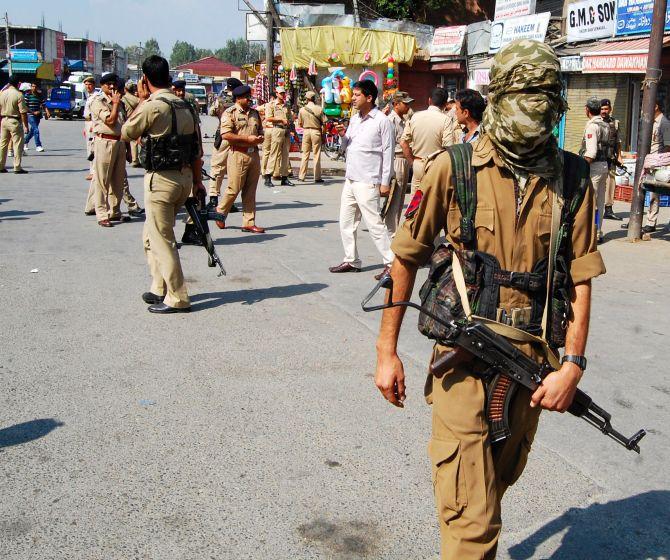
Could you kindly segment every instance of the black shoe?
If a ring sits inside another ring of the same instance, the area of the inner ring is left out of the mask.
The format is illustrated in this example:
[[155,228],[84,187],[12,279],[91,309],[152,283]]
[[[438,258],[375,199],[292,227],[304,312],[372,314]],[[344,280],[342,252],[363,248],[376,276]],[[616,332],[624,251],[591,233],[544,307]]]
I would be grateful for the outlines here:
[[13,171],[15,172],[13,173],[18,174],[26,174],[30,173],[26,170],[22,168],[18,169]]
[[208,212],[215,210],[218,205],[218,196],[210,196],[209,201],[207,204],[206,208]]
[[642,233],[646,233],[647,234],[652,233],[656,231],[656,226],[653,226],[647,225],[643,227],[642,226],[641,231]]
[[139,208],[133,210],[129,210],[128,213],[130,216],[139,217],[145,214],[145,208],[141,208],[137,207]]
[[280,185],[283,186],[295,186],[294,183],[291,182],[288,177],[283,177],[282,176]]
[[184,233],[180,242],[185,245],[190,245],[203,246],[203,243],[196,229],[194,224],[186,224]]
[[1,170],[0,168],[0,173],[8,173],[7,169],[6,168],[2,168]]
[[603,217],[605,219],[609,219],[618,221],[622,221],[623,219],[615,214],[612,207],[610,206],[605,206],[605,209]]
[[264,186],[272,188],[274,185],[271,180],[271,176],[270,175],[266,175],[265,178]]
[[322,179],[315,179],[314,182],[317,183],[323,183],[326,182]]
[[239,208],[234,205],[232,205],[229,211],[229,213],[238,213],[240,212]]
[[621,224],[620,228],[626,230],[627,230],[629,226],[629,222],[627,222],[622,224]]
[[94,160],[94,153],[90,153],[87,157],[87,161],[89,161],[90,162]]
[[159,303],[154,305],[150,305],[148,308],[149,312],[154,313],[162,314],[181,313],[187,313],[191,311],[191,307],[183,308],[177,308],[171,307],[163,303]]
[[145,303],[150,304],[155,304],[162,303],[164,299],[164,296],[159,296],[151,292],[146,292],[142,294],[142,299]]

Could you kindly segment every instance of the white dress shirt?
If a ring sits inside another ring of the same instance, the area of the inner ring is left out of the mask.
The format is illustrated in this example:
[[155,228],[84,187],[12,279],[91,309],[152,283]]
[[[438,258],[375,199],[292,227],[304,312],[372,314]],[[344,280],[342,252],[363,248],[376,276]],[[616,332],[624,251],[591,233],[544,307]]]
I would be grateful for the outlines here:
[[362,119],[359,112],[352,117],[348,128],[342,140],[342,149],[347,152],[345,177],[351,181],[375,185],[389,185],[393,174],[393,165],[395,142],[395,133],[393,125],[384,114],[374,106],[371,111]]

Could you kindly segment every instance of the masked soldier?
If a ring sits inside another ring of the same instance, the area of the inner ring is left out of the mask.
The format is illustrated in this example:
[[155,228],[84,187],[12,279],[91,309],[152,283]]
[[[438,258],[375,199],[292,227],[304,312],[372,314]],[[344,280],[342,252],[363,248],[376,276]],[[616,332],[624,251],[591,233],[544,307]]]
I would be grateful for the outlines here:
[[286,93],[284,87],[278,86],[276,90],[276,101],[267,105],[265,110],[266,120],[272,124],[270,152],[265,177],[265,186],[269,187],[273,186],[271,179],[281,177],[281,186],[295,186],[288,178],[289,172],[290,129],[293,124],[293,115],[291,109],[286,103]]
[[0,172],[7,172],[5,168],[8,147],[11,140],[13,146],[14,160],[14,173],[20,174],[29,173],[21,167],[24,148],[24,132],[28,127],[27,115],[28,109],[23,95],[18,89],[20,81],[18,75],[14,74],[9,79],[9,85],[0,94]]
[[591,178],[596,197],[598,242],[602,242],[603,238],[602,227],[609,170],[608,166],[609,142],[610,126],[603,121],[601,114],[601,104],[598,98],[592,97],[587,102],[585,111],[589,120],[585,128],[580,154],[590,164]]
[[151,290],[142,295],[142,299],[149,304],[148,310],[153,313],[171,313],[188,312],[191,308],[175,240],[174,227],[177,214],[192,191],[205,193],[201,175],[202,157],[200,134],[197,114],[190,105],[177,97],[170,90],[169,63],[162,57],[154,55],[146,59],[141,66],[144,76],[138,85],[138,95],[142,101],[122,129],[124,141],[141,140],[141,160],[146,170],[144,182],[146,217],[143,234],[145,250],[152,278]]
[[[428,161],[425,174],[391,246],[396,255],[390,274],[394,282],[393,301],[409,300],[417,270],[430,260],[435,238],[444,230],[451,249],[444,245],[434,253],[441,257],[445,250],[469,272],[474,252],[462,250],[476,248],[483,267],[495,268],[494,281],[474,288],[480,295],[485,288],[494,306],[475,299],[485,317],[528,332],[542,333],[550,236],[553,211],[562,212],[561,200],[553,198],[564,172],[569,179],[562,192],[572,212],[567,220],[570,249],[560,253],[571,279],[561,283],[568,293],[550,302],[567,311],[567,316],[548,309],[552,345],[562,345],[558,339],[566,336],[561,324],[567,322],[566,353],[561,369],[548,374],[534,393],[520,387],[509,406],[510,436],[492,443],[485,412],[485,388],[478,371],[479,364],[467,357],[441,375],[429,374],[425,394],[433,409],[432,436],[429,446],[441,539],[442,560],[494,560],[501,527],[501,501],[504,493],[522,474],[536,429],[541,409],[565,411],[570,405],[584,368],[592,279],[605,271],[597,246],[592,192],[587,164],[575,154],[561,154],[551,132],[566,109],[559,60],[550,46],[532,40],[519,40],[501,49],[494,59],[490,74],[489,101],[483,120],[485,133],[477,143],[453,146]],[[377,347],[376,384],[389,402],[402,408],[405,395],[405,377],[396,347],[403,316],[402,307],[384,311]],[[465,175],[454,173],[465,161],[464,153],[472,153],[466,168],[476,176],[467,189],[476,189],[476,206],[459,205]],[[513,343],[522,351],[539,361],[547,344]],[[443,341],[434,346],[434,360],[451,350]],[[450,266],[436,282],[458,279]],[[489,277],[484,269],[476,278]]]
[[[256,190],[260,174],[260,158],[258,152],[258,146],[263,143],[263,131],[261,118],[257,110],[251,108],[251,88],[247,86],[238,86],[233,92],[234,105],[225,111],[221,120],[221,135],[230,145],[228,168],[229,177],[228,186],[216,211],[226,216],[240,191],[242,196],[243,218],[242,231],[253,233],[265,233],[264,229],[255,225]],[[221,221],[215,221],[220,230],[225,228],[225,223]]]

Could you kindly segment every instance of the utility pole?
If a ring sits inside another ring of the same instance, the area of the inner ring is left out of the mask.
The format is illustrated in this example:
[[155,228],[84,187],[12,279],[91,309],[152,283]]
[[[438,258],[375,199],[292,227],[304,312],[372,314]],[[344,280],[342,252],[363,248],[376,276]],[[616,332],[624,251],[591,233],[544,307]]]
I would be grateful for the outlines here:
[[667,0],[654,0],[653,7],[652,25],[646,74],[643,84],[642,119],[638,137],[638,146],[633,193],[627,237],[628,241],[633,242],[640,240],[641,234],[642,217],[644,212],[644,197],[640,187],[640,179],[642,175],[644,164],[644,160],[650,151],[658,84],[662,73],[660,68],[664,33]]
[[267,73],[269,91],[274,90],[273,74],[274,52],[274,35],[272,7],[273,0],[265,0],[266,42],[266,75]]
[[361,26],[358,6],[358,2],[357,0],[353,0],[354,21],[354,25],[355,27],[359,27]]
[[138,84],[141,76],[141,60],[142,44],[140,40],[137,51],[137,80]]
[[8,73],[11,78],[13,71],[10,46],[9,25],[8,15],[5,11],[5,25],[6,43],[6,47],[8,63]]

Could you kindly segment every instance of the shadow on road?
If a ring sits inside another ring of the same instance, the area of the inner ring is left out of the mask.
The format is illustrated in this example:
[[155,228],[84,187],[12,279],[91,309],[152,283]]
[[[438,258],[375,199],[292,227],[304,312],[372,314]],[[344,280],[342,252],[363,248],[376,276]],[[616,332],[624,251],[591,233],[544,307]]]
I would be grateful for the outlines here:
[[0,429],[0,449],[29,442],[38,439],[47,435],[56,428],[65,424],[52,418],[45,419],[38,419],[14,425],[6,428]]
[[308,221],[291,223],[282,225],[267,227],[266,230],[282,230],[291,229],[314,228],[321,228],[328,224],[335,223],[339,222],[336,220],[315,220],[311,221]]
[[89,171],[89,168],[79,168],[75,169],[32,169],[28,172],[31,174],[54,173],[80,173]]
[[7,220],[24,220],[29,219],[28,217],[33,215],[42,214],[42,211],[30,211],[14,210],[8,211],[0,212],[0,221]]
[[548,523],[522,542],[508,549],[512,560],[526,560],[537,557],[536,550],[542,543],[560,533],[564,533],[558,549],[550,556],[541,556],[547,560],[573,560],[581,558],[592,560],[635,559],[651,559],[655,560],[670,557],[670,536],[667,529],[670,524],[670,491],[651,491],[624,499],[601,504],[596,503],[584,508],[572,508],[558,518]]
[[257,202],[257,206],[261,206],[263,207],[258,209],[263,211],[271,210],[296,209],[310,208],[314,208],[323,205],[320,203],[311,203],[298,201],[294,201],[294,203],[285,203],[275,204],[264,202]]
[[[285,234],[259,234],[245,233],[245,235],[241,237],[227,238],[221,238],[214,240],[214,244],[223,246],[256,243],[273,240],[279,238],[285,237]],[[226,227],[226,230],[240,229],[238,228],[232,228]]]
[[197,311],[232,303],[241,303],[247,305],[252,305],[267,299],[282,299],[304,295],[322,290],[329,286],[322,283],[308,283],[306,284],[301,284],[254,289],[205,293],[196,294],[190,297],[191,301],[193,305],[192,310]]

